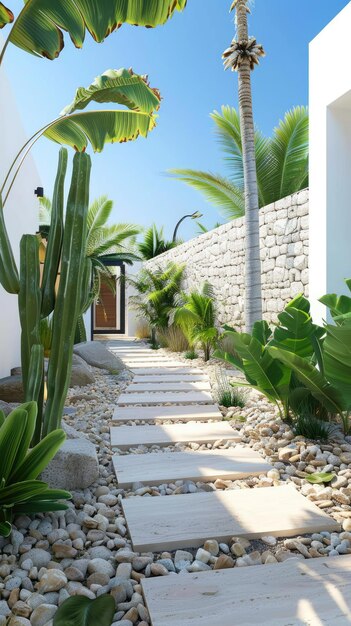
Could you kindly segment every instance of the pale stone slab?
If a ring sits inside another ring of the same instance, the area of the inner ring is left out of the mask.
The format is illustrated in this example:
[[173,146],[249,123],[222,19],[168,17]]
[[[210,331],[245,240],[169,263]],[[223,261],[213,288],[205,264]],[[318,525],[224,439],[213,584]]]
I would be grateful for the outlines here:
[[139,382],[135,383],[131,383],[125,391],[127,393],[156,392],[169,391],[181,392],[186,391],[211,391],[211,386],[209,381],[190,382],[151,382],[143,383]]
[[132,384],[141,383],[164,383],[195,382],[208,381],[208,377],[204,374],[193,374],[186,372],[175,374],[165,374],[162,372],[158,374],[144,375],[136,375],[133,379]]
[[142,482],[146,485],[156,485],[186,479],[194,481],[212,482],[218,478],[234,480],[248,476],[255,476],[266,473],[272,468],[259,454],[251,449],[240,446],[227,450],[218,450],[187,452],[148,453],[139,455],[113,456],[113,462],[118,481],[119,487],[129,487],[135,482]]
[[222,415],[217,406],[213,405],[207,405],[197,406],[193,405],[185,406],[153,406],[145,407],[141,406],[129,407],[116,407],[113,415],[112,420],[116,422],[123,422],[131,420],[136,421],[176,420],[191,421],[206,421],[210,419],[222,421]]
[[225,440],[240,441],[242,437],[226,422],[217,422],[205,423],[189,422],[185,424],[174,424],[130,426],[111,427],[111,445],[123,449],[133,447],[140,445],[153,445],[151,444],[166,445],[184,442],[192,442],[207,443],[219,440]]
[[173,403],[179,404],[196,403],[203,403],[205,404],[214,402],[210,393],[203,391],[171,392],[165,392],[153,393],[145,393],[141,394],[137,393],[124,393],[120,395],[117,402],[118,406],[130,404],[145,404],[143,405]]
[[236,624],[242,626],[323,626],[345,626],[351,623],[351,556],[346,555],[337,557],[302,560],[295,559],[279,564],[219,570],[177,576],[173,575],[154,578],[145,578],[141,581],[145,600],[154,626],[232,626]]
[[129,363],[125,362],[129,369],[133,372],[138,373],[138,368],[144,369],[148,367],[150,368],[149,371],[153,368],[158,368],[156,367],[165,368],[171,368],[184,367],[184,365],[181,361],[165,360],[164,361],[158,360],[158,361],[149,359],[151,360],[138,361],[133,363]]
[[340,524],[324,513],[313,503],[302,495],[292,486],[283,486],[251,489],[219,491],[154,498],[131,497],[122,501],[124,512],[132,541],[134,550],[139,552],[171,550],[188,547],[200,547],[207,539],[214,538],[222,542],[228,542],[234,535],[253,539],[268,535],[286,537],[315,532],[340,530]]
[[150,367],[130,368],[132,372],[135,370],[136,375],[142,377],[140,376],[158,375],[156,376],[171,375],[203,375],[203,370],[196,368],[191,368],[186,366],[182,366],[172,365],[173,366],[162,367],[156,367],[152,366]]

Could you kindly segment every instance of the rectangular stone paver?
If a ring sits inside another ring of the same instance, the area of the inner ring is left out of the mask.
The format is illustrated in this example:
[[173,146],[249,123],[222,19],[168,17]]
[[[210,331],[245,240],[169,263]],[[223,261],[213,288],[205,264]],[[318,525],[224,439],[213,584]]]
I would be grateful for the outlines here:
[[114,456],[113,461],[119,486],[124,488],[130,486],[135,482],[142,482],[146,485],[156,485],[181,480],[186,480],[210,482],[219,478],[232,480],[266,473],[272,468],[259,454],[251,449],[240,446],[227,450],[218,450],[186,452],[149,453],[138,455]]
[[195,421],[206,421],[210,419],[222,420],[222,416],[217,405],[208,405],[196,406],[192,405],[186,406],[153,406],[145,407],[141,406],[129,407],[116,407],[112,419],[116,422],[123,422],[131,420],[136,421],[172,420]]
[[131,537],[134,550],[142,552],[171,550],[189,547],[199,547],[208,539],[213,538],[226,543],[234,536],[240,536],[251,539],[269,535],[280,537],[286,537],[315,532],[340,530],[340,525],[291,486],[207,492],[154,498],[131,497],[122,501],[124,512]]
[[185,382],[156,382],[138,383],[140,382],[134,383],[134,381],[125,390],[126,393],[156,392],[169,391],[176,391],[180,392],[185,391],[210,391],[211,387],[209,381]]
[[143,425],[139,426],[127,426],[111,427],[111,445],[119,448],[124,449],[141,445],[167,445],[184,442],[190,442],[207,443],[222,440],[240,441],[241,437],[228,423],[224,422],[198,423],[196,422],[189,422],[185,424]]
[[288,560],[280,564],[219,570],[186,575],[145,578],[141,581],[144,595],[153,626],[286,626],[345,626],[351,623],[351,555],[335,557],[304,560]]
[[[156,376],[183,375],[203,375],[203,371],[199,368],[193,368],[182,366],[173,365],[166,367],[163,366],[159,367],[153,367],[155,366],[135,368],[136,376],[140,377],[143,376]],[[131,368],[133,372],[134,368]]]
[[145,393],[140,394],[138,393],[124,393],[119,396],[117,404],[119,405],[132,404],[143,404],[143,405],[172,403],[179,404],[196,403],[201,404],[214,403],[210,393],[203,391],[169,392],[163,391],[165,392]]
[[175,374],[171,373],[169,374],[165,374],[162,372],[158,374],[144,375],[138,375],[134,376],[132,383],[133,385],[137,383],[166,383],[193,382],[197,382],[208,381],[208,377],[204,374],[193,374],[186,372]]
[[169,360],[147,360],[145,359],[141,361],[135,361],[133,362],[124,360],[124,362],[131,371],[137,373],[139,368],[143,368],[144,369],[148,367],[151,368],[155,368],[159,367],[166,368],[164,367],[170,368],[174,368],[183,366],[183,363],[179,361],[180,362]]

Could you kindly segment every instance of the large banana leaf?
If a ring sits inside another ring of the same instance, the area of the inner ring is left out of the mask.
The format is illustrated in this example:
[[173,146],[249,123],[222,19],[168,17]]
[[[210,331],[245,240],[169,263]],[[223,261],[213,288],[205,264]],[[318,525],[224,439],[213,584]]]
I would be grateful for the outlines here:
[[307,359],[302,358],[297,355],[275,347],[269,347],[268,351],[272,358],[278,360],[293,371],[294,371],[297,377],[311,392],[314,397],[331,413],[341,415],[345,408],[342,396],[338,389],[332,386],[320,372],[317,368],[312,365]]
[[343,403],[347,410],[351,410],[351,321],[347,321],[344,325],[340,326],[326,325],[327,334],[323,345],[324,365],[326,377],[331,384],[339,390],[343,398]]
[[134,140],[140,135],[146,137],[149,131],[153,129],[155,125],[155,121],[153,117],[145,113],[130,111],[119,111],[111,110],[109,111],[90,111],[60,118],[45,131],[44,136],[62,145],[67,145],[80,152],[85,151],[90,143],[95,152],[101,152],[106,143],[123,143]]
[[64,45],[64,31],[68,32],[72,41],[77,48],[82,48],[87,29],[95,41],[101,42],[124,23],[149,27],[155,27],[164,23],[177,11],[184,10],[187,0],[73,0],[25,0],[25,6],[13,26],[9,39],[13,44],[32,54],[51,59],[58,57]]
[[62,115],[66,115],[75,111],[85,109],[87,105],[93,101],[101,103],[112,102],[126,106],[129,110],[140,111],[146,113],[151,113],[157,110],[160,104],[160,95],[157,89],[152,89],[147,82],[147,77],[136,74],[130,69],[121,68],[117,70],[110,69],[98,76],[90,86],[86,88],[82,87],[78,88],[73,102],[63,110]]
[[103,595],[94,600],[85,597],[79,596],[68,598],[59,608],[54,617],[54,626],[95,626],[99,623],[99,626],[108,626],[112,623],[115,610],[115,604],[112,596],[108,595]]
[[327,307],[330,311],[332,317],[337,324],[342,323],[344,319],[350,316],[351,312],[351,297],[344,295],[338,296],[335,294],[327,294],[318,300]]

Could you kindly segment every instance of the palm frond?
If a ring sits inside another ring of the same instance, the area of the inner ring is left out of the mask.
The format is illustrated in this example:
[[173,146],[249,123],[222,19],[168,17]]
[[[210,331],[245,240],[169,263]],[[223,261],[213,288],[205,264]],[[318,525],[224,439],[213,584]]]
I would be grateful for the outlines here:
[[45,226],[50,226],[51,222],[51,214],[52,204],[50,199],[44,196],[45,197],[39,197],[39,224]]
[[227,178],[207,172],[189,169],[173,169],[168,172],[174,177],[201,192],[209,202],[220,208],[221,212],[231,220],[244,215],[245,207],[243,191],[237,187]]
[[98,198],[90,205],[87,218],[88,233],[88,237],[91,232],[95,229],[105,225],[109,218],[113,207],[113,202],[105,195]]

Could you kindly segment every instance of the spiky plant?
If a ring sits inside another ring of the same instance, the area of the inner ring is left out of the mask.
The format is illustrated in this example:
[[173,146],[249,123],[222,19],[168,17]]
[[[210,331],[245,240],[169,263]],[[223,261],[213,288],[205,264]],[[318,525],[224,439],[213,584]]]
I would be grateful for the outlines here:
[[214,302],[214,295],[212,286],[206,281],[200,291],[193,291],[188,295],[183,293],[179,302],[180,306],[175,310],[173,318],[175,323],[179,325],[188,339],[191,346],[195,346],[199,343],[203,351],[205,361],[209,360],[212,349],[216,346],[219,336],[219,332],[216,326],[216,310]]
[[167,251],[172,249],[178,245],[178,242],[169,241],[165,240],[163,227],[159,228],[159,230],[155,224],[148,228],[145,232],[143,241],[139,242],[137,247],[140,254],[144,260],[149,260],[154,258]]

